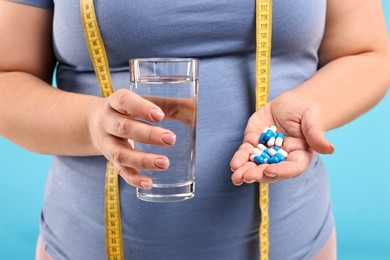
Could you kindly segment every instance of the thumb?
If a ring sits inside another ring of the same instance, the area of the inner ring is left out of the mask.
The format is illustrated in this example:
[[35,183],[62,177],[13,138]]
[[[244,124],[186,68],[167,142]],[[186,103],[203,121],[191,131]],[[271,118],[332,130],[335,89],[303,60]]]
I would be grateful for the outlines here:
[[303,116],[301,125],[303,134],[310,148],[319,153],[324,154],[332,154],[335,149],[333,145],[326,139],[325,134],[325,130],[320,127],[319,118],[320,118],[318,114],[311,110],[306,110]]

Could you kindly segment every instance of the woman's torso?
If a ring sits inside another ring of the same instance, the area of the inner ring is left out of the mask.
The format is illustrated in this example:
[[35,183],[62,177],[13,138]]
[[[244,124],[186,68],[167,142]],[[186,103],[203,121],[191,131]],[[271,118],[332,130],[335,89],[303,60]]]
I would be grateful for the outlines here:
[[[254,110],[255,94],[255,0],[235,1],[231,0],[215,1],[198,0],[188,1],[117,1],[94,1],[98,20],[107,51],[115,89],[129,87],[128,59],[136,57],[198,57],[200,61],[197,145],[196,198],[181,203],[161,204],[149,203],[138,200],[135,195],[135,188],[128,185],[121,179],[120,184],[123,242],[126,259],[206,259],[232,259],[237,260],[258,258],[258,228],[259,224],[258,185],[254,184],[237,187],[231,183],[230,159],[242,141],[243,133],[247,120]],[[72,157],[56,156],[53,161],[48,178],[41,227],[43,241],[49,253],[56,259],[105,259],[104,209],[104,180],[106,160],[102,157]],[[327,177],[320,160],[316,157],[312,162],[307,172],[296,178],[271,185],[271,259],[308,259],[316,253],[327,239],[333,224],[331,215]],[[295,1],[273,0],[273,44],[271,71],[271,98],[299,84],[316,72],[318,60],[317,51],[321,41],[325,24],[325,0],[305,0]],[[85,42],[79,11],[79,0],[56,0],[53,30],[54,47],[59,64],[57,71],[57,86],[63,90],[94,95],[101,95],[92,67]]]

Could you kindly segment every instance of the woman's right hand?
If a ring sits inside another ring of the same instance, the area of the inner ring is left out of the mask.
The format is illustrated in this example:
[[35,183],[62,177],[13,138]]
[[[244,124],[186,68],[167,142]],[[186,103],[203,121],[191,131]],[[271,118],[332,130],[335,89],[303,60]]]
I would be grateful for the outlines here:
[[155,170],[166,170],[169,166],[169,160],[166,156],[153,154],[148,154],[134,149],[130,142],[134,141],[161,146],[171,146],[175,144],[176,138],[175,134],[171,131],[155,126],[150,125],[137,119],[137,118],[152,122],[159,122],[164,119],[165,114],[158,106],[151,102],[128,90],[122,89],[117,91],[107,98],[102,99],[101,105],[96,107],[92,112],[89,118],[89,129],[92,143],[107,159],[113,163],[119,175],[129,184],[133,186],[149,190],[152,186],[152,180],[148,177],[139,173],[136,169]]

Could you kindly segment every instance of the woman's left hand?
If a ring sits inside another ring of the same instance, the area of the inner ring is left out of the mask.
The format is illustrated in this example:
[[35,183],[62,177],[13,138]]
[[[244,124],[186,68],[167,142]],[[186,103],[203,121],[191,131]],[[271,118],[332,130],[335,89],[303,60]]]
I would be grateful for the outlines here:
[[[315,102],[293,91],[290,91],[283,94],[254,113],[249,120],[244,135],[243,143],[233,157],[230,164],[233,173],[232,180],[235,185],[241,185],[243,182],[250,183],[256,182],[269,183],[298,176],[306,170],[315,152],[326,154],[330,154],[334,152],[334,147],[325,137],[325,131],[322,127],[320,112]],[[259,165],[249,160],[253,148],[259,144],[260,136],[264,129],[273,125],[277,126],[278,132],[282,132],[285,136],[282,148],[289,153],[285,161],[274,164],[263,164]]]

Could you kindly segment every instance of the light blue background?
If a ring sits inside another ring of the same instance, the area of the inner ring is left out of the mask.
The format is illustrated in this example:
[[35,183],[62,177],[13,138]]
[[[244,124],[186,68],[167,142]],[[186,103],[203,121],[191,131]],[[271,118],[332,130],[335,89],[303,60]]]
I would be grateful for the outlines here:
[[[390,141],[390,93],[373,109],[353,122],[341,128],[328,132],[327,136],[337,148],[333,156],[322,156],[329,172],[332,189],[332,196],[338,236],[338,254],[340,260],[356,260],[363,259],[386,260],[390,258]],[[38,226],[40,210],[42,203],[45,180],[51,157],[31,153],[18,147],[1,137],[0,138],[0,259],[9,260],[17,260],[34,259],[35,243],[39,230]],[[383,1],[388,27],[390,29],[390,0]]]

